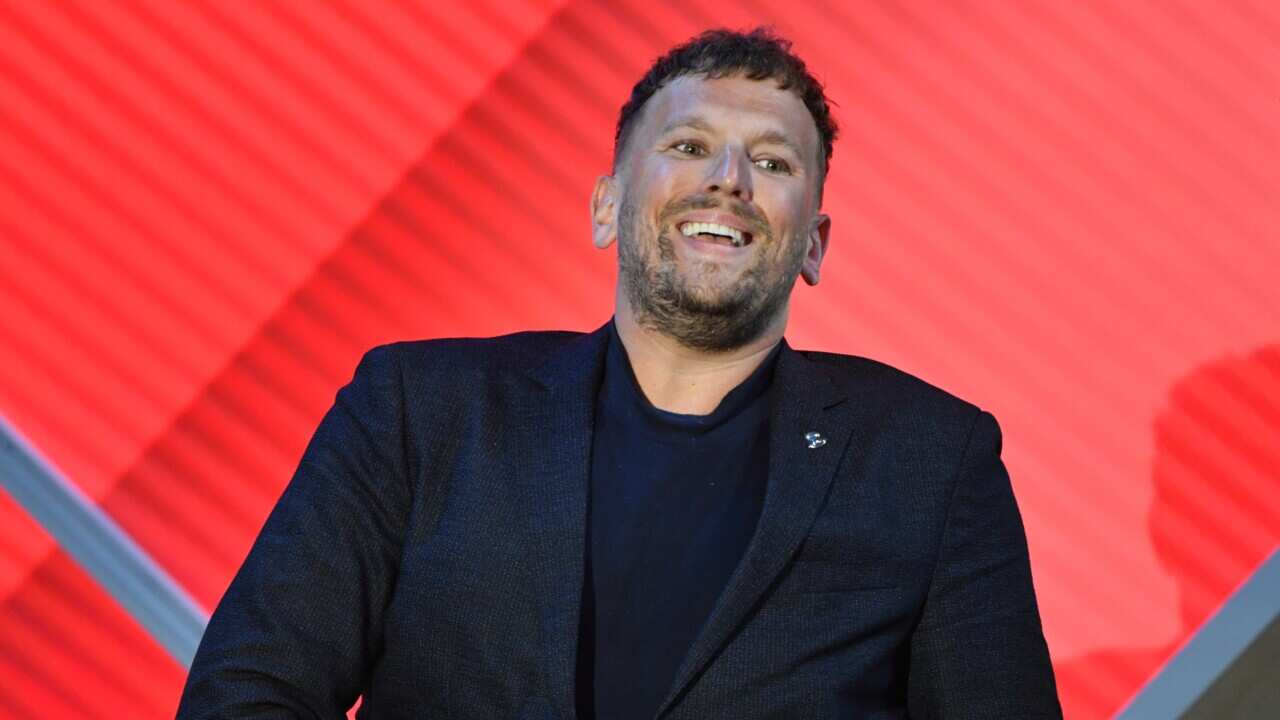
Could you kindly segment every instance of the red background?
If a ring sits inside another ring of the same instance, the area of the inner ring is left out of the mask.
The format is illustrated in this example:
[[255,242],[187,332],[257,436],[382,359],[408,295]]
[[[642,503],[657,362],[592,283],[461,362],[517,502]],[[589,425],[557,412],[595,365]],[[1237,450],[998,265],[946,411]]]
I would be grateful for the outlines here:
[[[390,340],[551,328],[594,329],[611,313],[615,257],[590,246],[586,200],[594,177],[607,169],[617,109],[654,56],[705,27],[775,24],[826,84],[842,129],[825,195],[833,236],[819,287],[797,286],[789,337],[793,346],[868,355],[900,366],[994,411],[1005,432],[1005,456],[1026,523],[1041,611],[1068,719],[1113,715],[1280,541],[1280,8],[1269,2],[769,2],[533,0],[457,3],[42,3],[0,0],[0,411],[209,610],[222,594],[320,418],[366,348]],[[0,717],[172,717],[185,672],[2,491],[0,495]]]

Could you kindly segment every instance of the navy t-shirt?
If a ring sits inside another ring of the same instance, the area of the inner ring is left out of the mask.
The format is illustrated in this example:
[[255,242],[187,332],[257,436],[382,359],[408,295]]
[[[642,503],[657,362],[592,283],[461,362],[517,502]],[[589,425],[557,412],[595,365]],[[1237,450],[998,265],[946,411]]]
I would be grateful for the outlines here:
[[666,696],[680,665],[746,549],[760,514],[767,482],[769,389],[779,348],[775,348],[751,375],[727,395],[709,416],[674,414],[652,406],[638,385],[612,322],[605,371],[596,402],[590,475],[589,528],[577,678],[578,717],[604,720],[651,719]]

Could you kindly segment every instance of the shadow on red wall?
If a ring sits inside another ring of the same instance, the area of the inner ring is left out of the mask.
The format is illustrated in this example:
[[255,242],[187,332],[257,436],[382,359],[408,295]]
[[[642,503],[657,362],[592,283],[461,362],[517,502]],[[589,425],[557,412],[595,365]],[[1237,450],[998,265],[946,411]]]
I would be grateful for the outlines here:
[[1055,666],[1066,719],[1108,717],[1120,709],[1132,693],[1163,666],[1280,542],[1280,345],[1267,345],[1244,357],[1232,356],[1199,367],[1172,387],[1167,406],[1154,422],[1154,499],[1147,525],[1159,560],[1178,585],[1181,627],[1174,642],[1162,646],[1109,648]]

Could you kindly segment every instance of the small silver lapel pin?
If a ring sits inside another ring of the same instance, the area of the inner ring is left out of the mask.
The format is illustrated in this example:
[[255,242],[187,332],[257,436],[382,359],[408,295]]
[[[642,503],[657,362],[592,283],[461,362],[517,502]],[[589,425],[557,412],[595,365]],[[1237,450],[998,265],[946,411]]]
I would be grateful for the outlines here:
[[815,431],[810,431],[804,435],[810,449],[814,449],[822,447],[827,443],[827,439],[819,433]]

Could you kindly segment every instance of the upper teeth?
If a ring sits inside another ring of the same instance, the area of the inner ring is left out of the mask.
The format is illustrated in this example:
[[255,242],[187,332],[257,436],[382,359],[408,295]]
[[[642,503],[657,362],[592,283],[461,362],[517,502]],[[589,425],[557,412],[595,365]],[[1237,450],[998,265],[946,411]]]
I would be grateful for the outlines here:
[[709,233],[729,237],[734,247],[741,247],[744,243],[744,236],[742,231],[730,227],[715,223],[703,222],[690,222],[684,224],[681,228],[682,235],[691,236],[701,233]]

